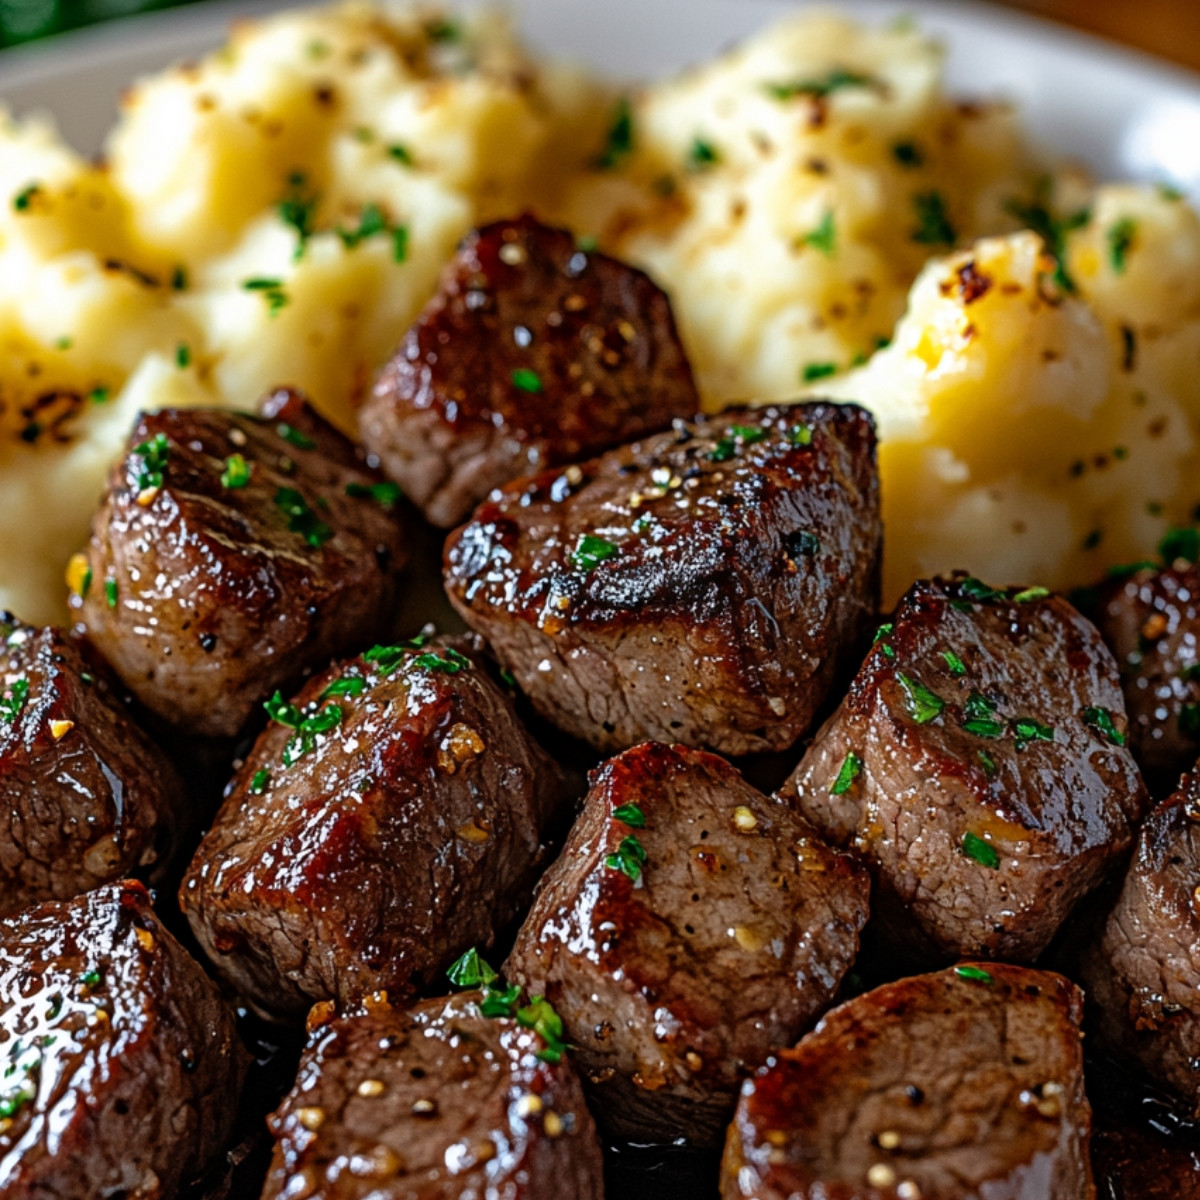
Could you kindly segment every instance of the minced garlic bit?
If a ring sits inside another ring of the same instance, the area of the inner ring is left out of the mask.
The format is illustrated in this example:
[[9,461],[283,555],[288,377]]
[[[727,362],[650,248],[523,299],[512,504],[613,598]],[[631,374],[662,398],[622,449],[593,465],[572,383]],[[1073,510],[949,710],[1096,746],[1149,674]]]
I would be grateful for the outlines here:
[[737,806],[733,813],[732,820],[735,827],[741,833],[752,833],[758,829],[758,820],[751,809],[745,806]]
[[362,1081],[358,1086],[356,1090],[358,1095],[365,1098],[374,1098],[382,1095],[385,1090],[385,1086],[382,1081],[375,1079],[368,1079]]
[[51,735],[56,741],[61,739],[75,727],[75,722],[68,720],[52,720],[48,723]]
[[135,929],[135,935],[139,944],[144,951],[148,953],[154,950],[155,944],[155,939],[152,933],[144,928],[139,927]]
[[295,1115],[298,1122],[302,1127],[311,1132],[317,1132],[325,1122],[326,1115],[323,1109],[319,1107],[311,1107],[301,1107],[296,1110]]

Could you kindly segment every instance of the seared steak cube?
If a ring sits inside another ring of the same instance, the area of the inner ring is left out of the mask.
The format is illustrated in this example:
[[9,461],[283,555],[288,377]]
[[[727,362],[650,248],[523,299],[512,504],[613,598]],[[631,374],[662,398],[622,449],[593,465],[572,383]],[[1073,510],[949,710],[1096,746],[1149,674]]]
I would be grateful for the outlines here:
[[963,577],[916,584],[902,600],[892,622],[884,627],[844,702],[822,729],[783,793],[835,845],[854,849],[872,864],[878,881],[874,908],[894,935],[892,942],[930,960],[976,955],[1029,962],[1042,951],[1077,901],[1124,858],[1149,799],[1126,744],[1128,731],[1116,665],[1093,627],[1065,601],[1035,588],[1013,595]]
[[402,532],[388,508],[395,489],[369,469],[351,444],[293,393],[279,392],[266,401],[262,418],[220,410],[169,410],[139,417],[122,460],[113,467],[104,504],[95,519],[79,589],[73,601],[89,637],[143,703],[165,720],[202,736],[234,736],[274,688],[296,686],[307,670],[369,641],[390,627],[397,572],[404,559]]
[[32,628],[0,612],[0,803],[7,815],[5,835],[0,840],[0,915],[47,899],[65,899],[125,875],[140,874],[156,882],[166,868],[177,839],[184,802],[183,787],[168,759],[137,727],[113,691],[108,673],[78,644],[53,627]]
[[1191,767],[1200,753],[1200,564],[1180,565],[1162,570],[1148,568],[1106,586],[1095,618],[1101,633],[1112,650],[1121,669],[1134,753],[1147,774],[1173,788],[1181,772]]
[[1136,852],[1118,899],[1098,941],[1084,953],[1081,978],[1098,1017],[1099,1030],[1109,1046],[1148,1071],[1161,1084],[1182,1098],[1196,1115],[1200,1115],[1200,829],[1200,772],[1184,778],[1180,790],[1151,814],[1140,831]]
[[0,921],[0,1131],[0,1193],[8,1200],[95,1200],[99,1197],[173,1198],[222,1149],[232,1130],[246,1059],[229,1012],[211,981],[159,922],[140,883],[108,884],[68,902],[50,902]]
[[1053,1200],[1094,1200],[1089,1160],[1090,1110],[1084,1091],[1081,1036],[1082,993],[1061,976],[1014,966],[967,963],[942,972],[888,984],[837,1007],[793,1049],[786,1050],[745,1085],[727,1140],[722,1178],[724,1200]]
[[544,1061],[547,1049],[539,1034],[509,1018],[486,1018],[479,1013],[480,993],[467,993],[451,998],[427,1000],[406,1012],[376,996],[352,1014],[334,1018],[328,1005],[315,1008],[296,1086],[269,1121],[277,1145],[262,1200],[450,1200],[461,1196],[510,1200],[599,1200],[603,1195],[602,1162],[594,1126],[584,1104],[579,1081],[568,1059]]
[[312,679],[292,704],[272,703],[273,718],[236,777],[213,827],[203,840],[181,887],[181,901],[193,931],[218,970],[265,1016],[298,1020],[317,999],[352,1000],[381,988],[400,1001],[437,976],[467,947],[488,943],[528,898],[541,852],[540,832],[562,794],[562,775],[519,724],[511,698],[489,677],[474,638],[415,646],[377,647]]
[[363,441],[431,522],[447,528],[460,523],[494,487],[544,468],[585,458],[698,411],[701,403],[664,293],[643,273],[604,254],[580,249],[570,232],[547,227],[527,216],[491,224],[469,234],[443,275],[440,288],[383,371],[360,417]]
[[792,1043],[831,1002],[858,949],[858,934],[867,919],[868,877],[849,857],[828,849],[805,822],[746,783],[732,766],[708,752],[651,743],[627,751],[601,766],[562,855],[545,876],[506,967],[507,978],[548,999],[560,1015],[602,1123],[617,1136],[639,1142],[671,1142],[682,1136],[694,1145],[720,1145],[744,1073],[761,1065],[773,1049]]
[[445,574],[450,599],[468,623],[484,634],[539,711],[563,730],[603,751],[617,751],[648,739],[712,748],[730,754],[787,748],[806,730],[876,603],[881,525],[871,416],[857,407],[817,404],[728,412],[716,418],[700,418],[580,465],[513,484],[483,506],[447,543]]

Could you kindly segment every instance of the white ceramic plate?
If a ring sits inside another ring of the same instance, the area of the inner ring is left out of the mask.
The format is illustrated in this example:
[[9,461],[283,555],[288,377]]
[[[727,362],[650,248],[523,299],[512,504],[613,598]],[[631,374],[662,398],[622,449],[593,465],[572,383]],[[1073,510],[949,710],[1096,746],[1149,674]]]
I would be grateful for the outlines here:
[[[950,89],[964,95],[1002,95],[1018,101],[1032,130],[1046,145],[1081,159],[1107,178],[1167,179],[1200,197],[1200,76],[1040,21],[977,3],[875,0],[841,0],[831,6],[874,22],[910,14],[948,41]],[[177,59],[193,57],[220,43],[231,19],[286,7],[280,0],[222,0],[65,35],[31,47],[0,54],[0,97],[16,112],[45,108],[54,113],[69,140],[85,152],[97,152],[114,117],[116,96],[133,77]],[[531,42],[622,76],[651,77],[707,57],[783,12],[802,6],[803,0],[509,0]]]

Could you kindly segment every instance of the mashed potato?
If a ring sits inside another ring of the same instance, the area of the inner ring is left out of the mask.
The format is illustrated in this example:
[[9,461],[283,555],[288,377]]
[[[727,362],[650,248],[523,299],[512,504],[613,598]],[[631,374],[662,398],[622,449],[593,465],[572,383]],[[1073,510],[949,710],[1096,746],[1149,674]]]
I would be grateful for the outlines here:
[[1092,186],[1034,151],[1004,103],[958,103],[943,92],[941,48],[908,24],[866,29],[824,13],[790,19],[708,64],[624,97],[577,71],[532,59],[495,14],[453,18],[429,9],[350,4],[239,25],[223,51],[140,82],[129,92],[103,168],[81,161],[42,120],[2,121],[0,129],[0,398],[0,604],[38,622],[62,615],[63,564],[82,542],[107,469],[138,409],[191,403],[249,407],[271,386],[297,385],[348,432],[365,387],[432,290],[439,269],[470,225],[529,207],[647,268],[670,293],[708,405],[794,398],[806,389],[861,401],[880,419],[890,595],[919,575],[963,565],[999,581],[1065,584],[1088,579],[1113,560],[1143,557],[1169,522],[1187,519],[1196,500],[1200,318],[1200,223],[1189,206],[1152,188]]

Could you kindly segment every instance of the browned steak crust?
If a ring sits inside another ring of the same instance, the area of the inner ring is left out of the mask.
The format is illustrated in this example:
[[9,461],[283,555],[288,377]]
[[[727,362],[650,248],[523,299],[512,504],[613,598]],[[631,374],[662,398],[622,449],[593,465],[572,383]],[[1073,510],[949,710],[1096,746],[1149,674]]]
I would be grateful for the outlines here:
[[738,411],[676,424],[676,429],[615,450],[584,466],[546,472],[504,489],[446,543],[445,578],[451,600],[467,622],[486,636],[540,713],[569,733],[611,753],[648,739],[704,746],[731,754],[786,748],[806,730],[876,604],[881,533],[873,422],[862,408],[817,404]]
[[191,927],[218,970],[265,1016],[298,1021],[315,1001],[333,997],[346,1003],[381,988],[400,1001],[437,977],[461,952],[476,944],[486,946],[528,899],[542,851],[540,834],[563,791],[562,774],[519,724],[511,698],[490,678],[476,638],[374,650],[314,677],[296,699],[258,739],[188,870],[179,895]]
[[168,759],[137,727],[113,691],[110,675],[82,645],[52,627],[32,628],[0,612],[0,801],[7,816],[5,834],[0,840],[0,915],[47,899],[65,899],[125,875],[138,874],[155,883],[166,869],[183,823],[184,789]]
[[162,718],[196,735],[237,735],[260,703],[278,687],[289,689],[335,654],[351,652],[391,627],[397,572],[406,557],[402,532],[393,514],[377,498],[382,478],[367,467],[358,451],[293,393],[281,392],[267,400],[262,418],[220,410],[169,410],[139,417],[123,457],[113,468],[87,553],[90,587],[73,601],[88,636],[139,699]]
[[526,217],[493,223],[469,234],[443,274],[440,288],[382,373],[360,417],[363,441],[429,520],[445,528],[458,524],[493,488],[546,467],[575,461],[668,425],[673,417],[691,415],[701,407],[688,363],[679,341],[667,297],[644,273],[599,252],[580,250],[573,235]]
[[232,1130],[246,1058],[229,1012],[211,981],[159,922],[140,883],[108,884],[68,902],[51,902],[0,921],[0,1133],[0,1193],[8,1200],[85,1200],[121,1196],[133,1200],[169,1200],[223,1148]]
[[559,1013],[603,1125],[628,1140],[720,1145],[741,1078],[764,1062],[771,1050],[794,1041],[830,1002],[858,951],[858,933],[867,919],[868,878],[849,857],[828,849],[803,820],[745,783],[736,770],[715,755],[682,747],[645,743],[611,760],[596,772],[584,809],[559,859],[545,877],[505,970],[510,979],[549,999]]
[[959,968],[888,984],[838,1007],[793,1049],[784,1051],[745,1086],[726,1144],[722,1183],[724,1200],[1093,1200],[1095,1194],[1089,1162],[1090,1110],[1084,1092],[1081,1036],[1082,993],[1061,976],[1008,965],[964,964]]
[[469,1197],[515,1200],[602,1200],[602,1161],[595,1131],[569,1058],[552,1064],[537,1057],[546,1048],[538,1034],[507,1018],[487,1019],[478,1013],[479,992],[426,1001],[406,1012],[377,998],[350,1015],[334,1017],[322,1006],[314,1012],[296,1086],[269,1121],[277,1145],[262,1200],[460,1200]]
[[891,940],[930,962],[964,955],[1030,961],[1043,950],[1078,900],[1124,860],[1149,799],[1127,746],[1127,725],[1115,662],[1093,627],[1060,597],[996,591],[964,577],[916,584],[904,598],[839,706],[783,790],[786,798],[836,845],[854,848],[871,862],[878,883],[874,908],[895,935]]

